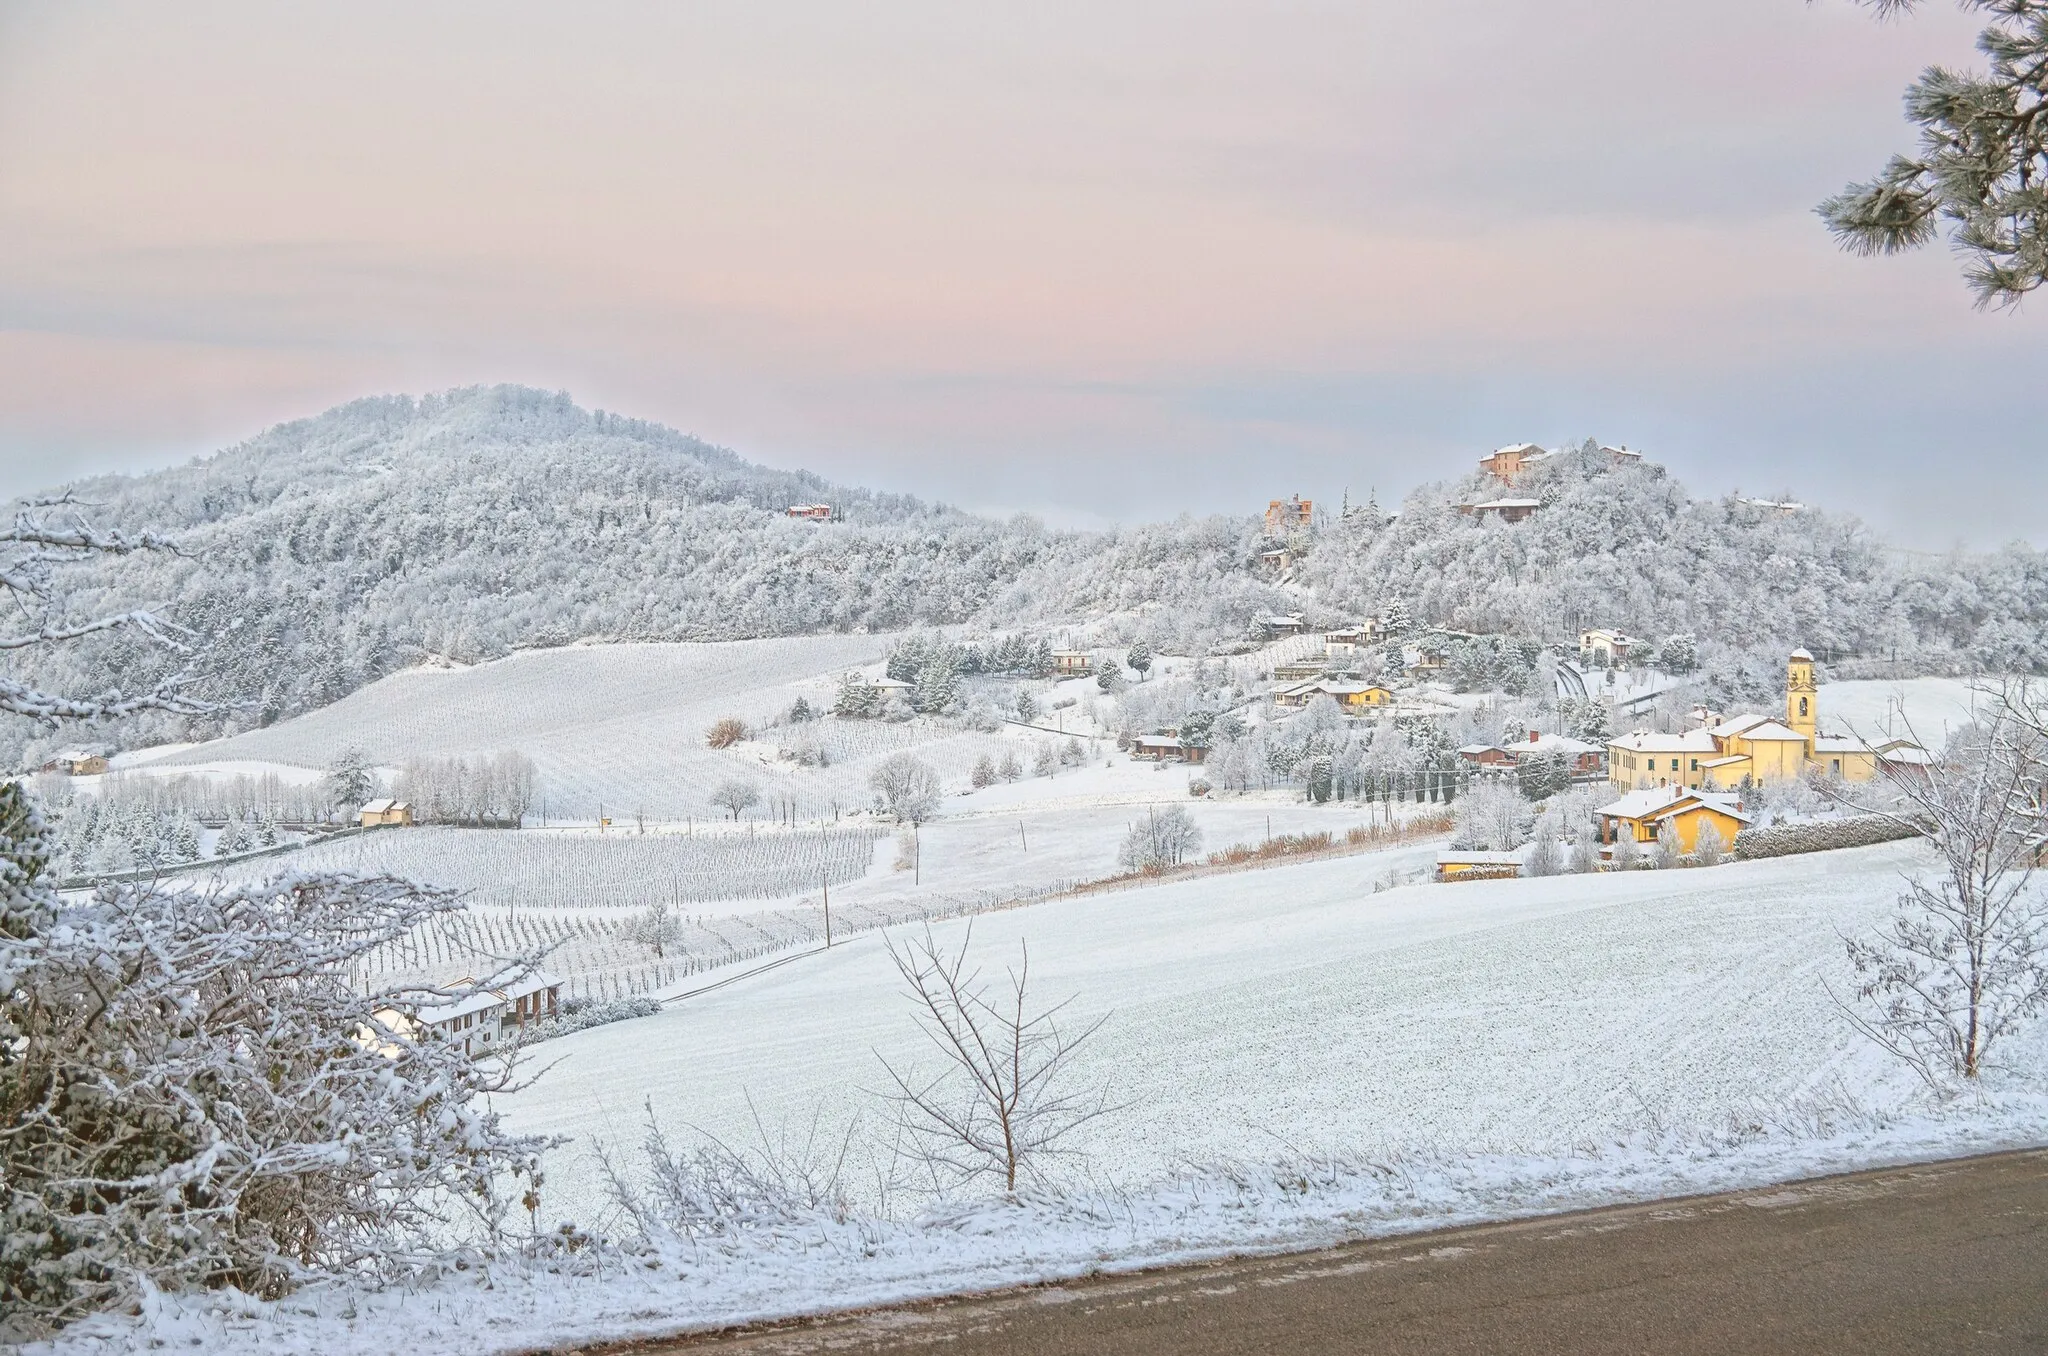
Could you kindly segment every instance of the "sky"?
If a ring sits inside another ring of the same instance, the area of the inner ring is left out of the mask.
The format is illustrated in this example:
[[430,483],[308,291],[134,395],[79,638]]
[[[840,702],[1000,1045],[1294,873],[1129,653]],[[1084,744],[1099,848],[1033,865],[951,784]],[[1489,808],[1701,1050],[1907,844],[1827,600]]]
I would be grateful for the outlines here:
[[1811,208],[1912,142],[1898,96],[1923,65],[1973,63],[1971,17],[1939,3],[1887,23],[1845,0],[1475,0],[1212,3],[653,2],[0,4],[0,493],[177,462],[359,395],[516,380],[689,431],[762,462],[1074,526],[1259,509],[1272,496],[1394,498],[1505,443],[1595,438],[1646,450],[1699,493],[1791,494],[1859,515],[1907,547],[2048,543],[2047,304],[1979,312],[1945,248],[1877,261],[1839,253]]

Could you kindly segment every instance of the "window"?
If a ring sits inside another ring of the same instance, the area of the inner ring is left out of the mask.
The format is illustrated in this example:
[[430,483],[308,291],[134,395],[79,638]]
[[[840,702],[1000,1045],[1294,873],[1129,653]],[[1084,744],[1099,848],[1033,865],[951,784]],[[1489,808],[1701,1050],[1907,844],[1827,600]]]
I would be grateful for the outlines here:
[[1699,769],[1699,760],[1695,757],[1690,760],[1690,770],[1696,773]]
[[1679,771],[1680,767],[1680,760],[1675,757],[1671,761],[1671,770],[1674,772]]
[[1799,714],[1803,717],[1809,714],[1809,699],[1803,696],[1799,700]]

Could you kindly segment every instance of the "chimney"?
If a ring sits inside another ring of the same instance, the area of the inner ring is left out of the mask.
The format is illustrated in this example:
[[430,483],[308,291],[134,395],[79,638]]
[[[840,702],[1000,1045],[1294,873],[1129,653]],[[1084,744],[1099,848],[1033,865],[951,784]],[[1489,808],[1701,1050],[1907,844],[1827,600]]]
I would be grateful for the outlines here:
[[1534,744],[1539,741],[1539,732],[1532,730],[1529,733],[1529,743]]

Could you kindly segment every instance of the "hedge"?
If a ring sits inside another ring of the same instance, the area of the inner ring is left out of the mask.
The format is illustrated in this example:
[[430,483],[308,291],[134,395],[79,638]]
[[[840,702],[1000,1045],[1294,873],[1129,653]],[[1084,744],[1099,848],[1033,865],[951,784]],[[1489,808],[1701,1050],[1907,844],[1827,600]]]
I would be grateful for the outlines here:
[[1913,829],[1884,816],[1871,815],[1848,818],[1803,821],[1739,830],[1734,841],[1734,854],[1737,859],[1748,860],[1863,846],[1917,836]]

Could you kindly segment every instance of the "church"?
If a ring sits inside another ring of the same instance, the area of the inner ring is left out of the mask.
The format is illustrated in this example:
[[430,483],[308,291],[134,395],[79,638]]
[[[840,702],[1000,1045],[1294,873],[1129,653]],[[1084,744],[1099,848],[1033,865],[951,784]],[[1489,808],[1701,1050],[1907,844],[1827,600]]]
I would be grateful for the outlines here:
[[1610,782],[1623,791],[1678,786],[1695,790],[1735,789],[1750,784],[1778,784],[1816,773],[1853,783],[1875,780],[1883,763],[1910,747],[1903,741],[1880,749],[1853,737],[1824,735],[1819,731],[1817,687],[1812,654],[1801,648],[1789,656],[1784,719],[1753,713],[1726,719],[1709,719],[1698,728],[1677,735],[1638,731],[1609,741]]

